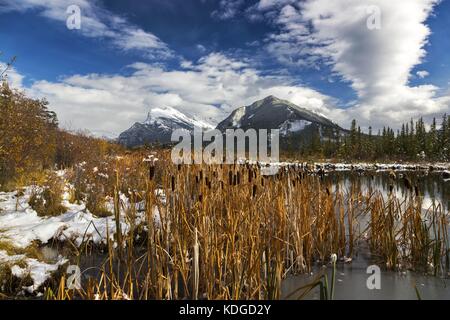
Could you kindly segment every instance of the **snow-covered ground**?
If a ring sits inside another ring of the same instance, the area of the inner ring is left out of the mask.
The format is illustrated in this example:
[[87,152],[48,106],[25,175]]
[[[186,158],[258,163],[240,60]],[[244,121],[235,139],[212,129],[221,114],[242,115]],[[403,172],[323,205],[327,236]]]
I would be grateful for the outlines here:
[[[61,266],[65,264],[68,260],[60,256],[59,256],[57,261],[53,264],[48,263],[39,261],[37,259],[29,258],[22,254],[18,255],[8,255],[7,251],[0,250],[0,265],[6,265],[10,266],[10,269],[13,276],[17,277],[22,279],[29,275],[33,281],[32,286],[24,287],[23,290],[29,293],[35,292],[51,275],[51,273],[55,272]],[[24,264],[27,266],[25,267],[18,266]]]
[[[365,162],[357,163],[345,163],[323,162],[316,162],[312,163],[304,162],[279,162],[275,161],[270,163],[262,162],[257,162],[262,166],[269,166],[281,168],[292,167],[300,167],[314,172],[321,171],[391,171],[389,170],[398,171],[434,171],[446,173],[450,178],[450,163],[363,163]],[[243,159],[238,161],[241,164],[247,163],[256,164],[256,161],[247,161]]]
[[[51,217],[40,217],[28,204],[32,191],[32,187],[27,187],[22,195],[18,196],[18,192],[0,192],[0,239],[9,243],[16,248],[25,249],[37,240],[41,244],[47,244],[50,240],[69,241],[78,246],[86,242],[91,242],[97,244],[107,244],[107,234],[113,242],[116,231],[116,225],[114,216],[98,218],[87,210],[85,204],[75,204],[69,202],[69,192],[64,194],[62,203],[67,210],[62,215]],[[23,289],[29,292],[33,292],[60,266],[68,261],[64,257],[60,257],[52,264],[29,258],[24,255],[9,256],[6,251],[0,251],[0,265],[9,265],[14,276],[21,278],[30,275],[34,282],[33,286]],[[130,228],[126,215],[126,210],[130,205],[128,198],[121,194],[121,205],[122,203],[120,222],[122,234],[127,234]],[[139,202],[136,206],[136,224],[140,224],[145,219],[144,204]],[[154,206],[153,213],[155,225],[160,223],[158,207]],[[157,190],[157,195],[164,201],[164,194],[162,190]],[[27,264],[26,269],[18,266],[19,262]],[[107,207],[111,208],[113,203],[107,203]]]
[[[53,217],[39,217],[36,211],[31,208],[28,203],[31,189],[27,188],[24,196],[18,197],[16,192],[8,193],[0,193],[0,225],[2,230],[1,235],[13,243],[15,247],[24,248],[30,245],[33,241],[38,240],[43,244],[47,244],[49,240],[54,239],[63,241],[70,240],[79,245],[84,241],[90,240],[95,243],[106,243],[107,228],[111,238],[116,230],[115,222],[113,217],[98,218],[92,215],[86,208],[84,204],[72,204],[65,198],[62,203],[67,209],[66,213]],[[121,226],[125,233],[128,227],[127,223],[121,219]]]
[[421,170],[448,171],[450,167],[450,163],[352,163],[354,164],[342,163],[318,162],[314,164],[316,169],[321,168],[325,170],[336,171],[367,170],[386,171],[391,170],[398,171]]

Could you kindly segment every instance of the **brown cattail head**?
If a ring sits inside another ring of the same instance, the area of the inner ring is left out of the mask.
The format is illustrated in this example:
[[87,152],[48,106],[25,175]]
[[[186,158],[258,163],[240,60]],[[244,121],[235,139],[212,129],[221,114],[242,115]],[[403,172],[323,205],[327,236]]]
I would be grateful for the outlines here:
[[411,180],[407,177],[405,175],[404,179],[404,183],[405,187],[409,190],[412,190],[412,185]]
[[255,185],[253,185],[252,195],[253,199],[256,195],[257,191],[257,186]]
[[153,180],[155,173],[155,168],[152,164],[149,168],[149,179],[152,180]]
[[395,180],[396,179],[396,175],[394,171],[392,169],[389,171],[389,175],[390,179]]
[[172,176],[171,179],[171,190],[174,191],[175,191],[175,176]]

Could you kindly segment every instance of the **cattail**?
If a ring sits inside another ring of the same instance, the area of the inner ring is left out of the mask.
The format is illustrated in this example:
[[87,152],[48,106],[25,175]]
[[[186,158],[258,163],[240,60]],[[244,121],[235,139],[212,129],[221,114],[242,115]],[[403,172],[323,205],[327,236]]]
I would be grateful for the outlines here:
[[240,185],[240,171],[238,171],[237,174],[237,185]]
[[255,185],[253,185],[252,195],[253,199],[256,195],[257,191],[257,186]]
[[172,176],[171,179],[171,188],[172,192],[175,191],[175,176]]
[[229,185],[232,185],[233,181],[233,176],[232,171],[229,171]]
[[420,195],[419,189],[417,185],[415,185],[414,188],[415,192],[415,196],[417,197],[421,196]]
[[193,284],[194,289],[193,292],[194,300],[197,300],[198,298],[199,285],[200,279],[199,274],[199,253],[198,232],[196,227],[195,232],[195,234],[193,252],[193,275],[194,286]]
[[248,176],[248,182],[251,183],[252,181],[253,176],[253,172],[251,171],[249,171]]
[[408,190],[412,190],[412,185],[411,180],[407,177],[405,176],[403,180],[404,180],[404,184],[405,186]]
[[199,202],[202,202],[203,198],[203,195],[201,194],[200,193],[198,198]]
[[397,179],[396,178],[396,175],[394,171],[391,169],[389,172],[389,177],[393,180]]
[[155,168],[152,164],[149,168],[149,179],[152,180],[153,180],[155,173]]

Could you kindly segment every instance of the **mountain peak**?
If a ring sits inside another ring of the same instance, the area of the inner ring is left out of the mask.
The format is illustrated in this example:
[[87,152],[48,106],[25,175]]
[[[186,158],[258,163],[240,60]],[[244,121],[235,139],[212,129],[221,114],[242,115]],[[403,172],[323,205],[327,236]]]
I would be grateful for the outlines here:
[[259,100],[248,106],[244,106],[233,111],[231,115],[220,123],[217,128],[222,131],[229,128],[240,128],[245,130],[250,128],[259,129],[279,129],[287,134],[294,132],[298,133],[309,127],[314,126],[327,127],[336,129],[340,129],[337,125],[325,117],[319,114],[296,105],[289,101],[280,99],[273,95],[269,95],[261,100]]
[[281,100],[273,95],[270,95],[266,97],[262,100],[265,101],[269,102],[272,101],[277,101]]
[[173,130],[180,129],[188,131],[193,131],[195,128],[210,129],[214,128],[211,124],[188,116],[173,107],[164,106],[166,107],[157,107],[151,108],[147,115],[147,119],[143,122],[137,122],[130,128],[120,134],[119,139],[120,143],[130,147],[142,145],[149,143],[170,143]]
[[151,109],[148,113],[147,118],[144,123],[148,125],[153,124],[167,125],[167,122],[170,122],[171,125],[173,121],[189,126],[201,128],[207,128],[209,129],[214,127],[212,125],[203,121],[190,117],[176,109],[172,107],[165,106],[163,107],[156,107]]
[[184,116],[182,113],[175,109],[171,107],[163,106],[165,107],[157,107],[150,109],[150,110],[147,115],[147,119],[144,122],[144,124],[148,124],[153,123],[161,119],[178,118],[183,118]]

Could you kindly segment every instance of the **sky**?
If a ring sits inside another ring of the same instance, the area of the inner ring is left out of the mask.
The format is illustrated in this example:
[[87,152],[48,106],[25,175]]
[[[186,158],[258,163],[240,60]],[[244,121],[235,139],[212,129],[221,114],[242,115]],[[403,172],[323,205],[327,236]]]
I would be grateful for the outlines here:
[[221,121],[234,109],[270,95],[285,99],[323,115],[347,129],[354,118],[365,131],[370,126],[375,130],[387,126],[398,128],[411,118],[424,117],[426,122],[450,112],[450,0],[192,0],[0,0],[0,63],[4,64],[15,55],[16,60],[8,74],[8,79],[12,86],[35,98],[47,98],[50,109],[56,111],[61,126],[70,130],[88,130],[94,134],[115,136],[137,121],[143,121],[151,108],[167,106],[173,107],[190,116],[213,123]]

